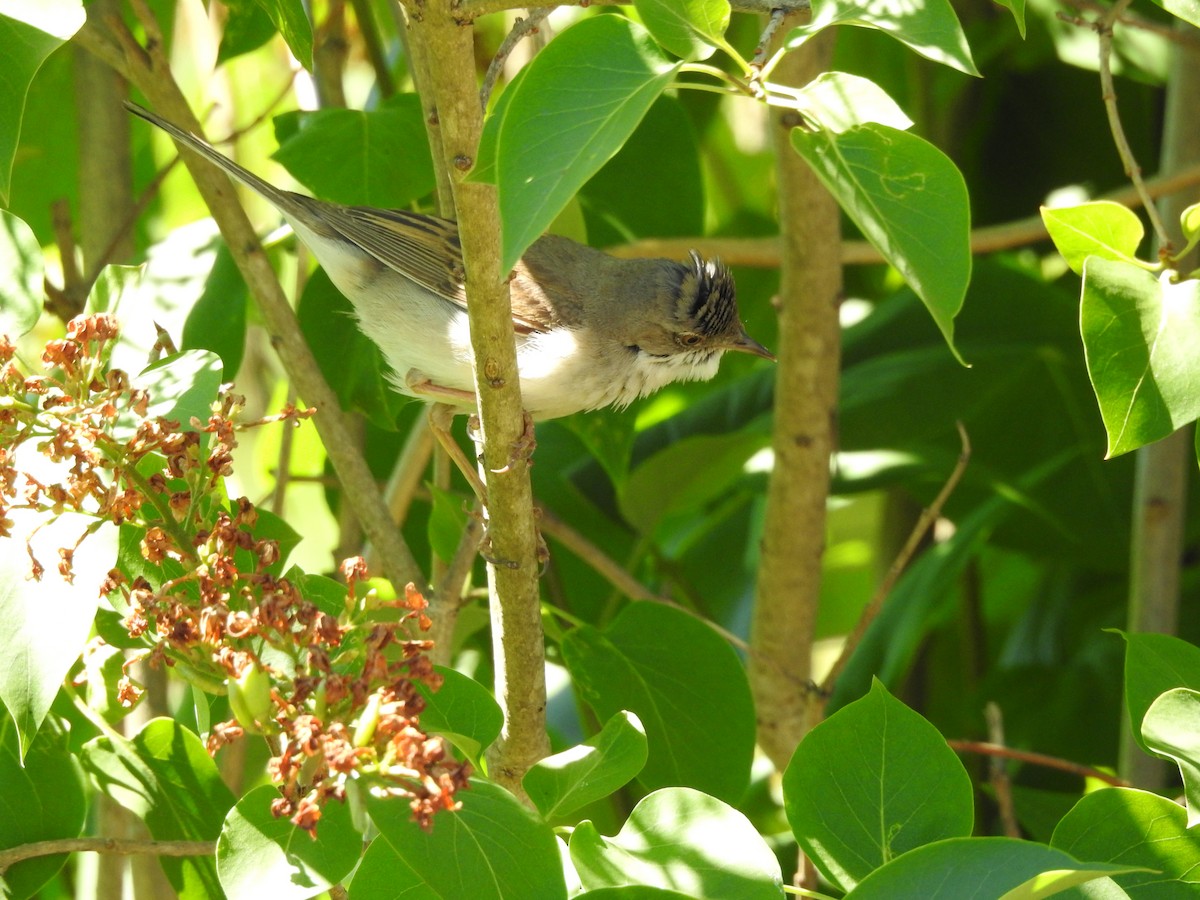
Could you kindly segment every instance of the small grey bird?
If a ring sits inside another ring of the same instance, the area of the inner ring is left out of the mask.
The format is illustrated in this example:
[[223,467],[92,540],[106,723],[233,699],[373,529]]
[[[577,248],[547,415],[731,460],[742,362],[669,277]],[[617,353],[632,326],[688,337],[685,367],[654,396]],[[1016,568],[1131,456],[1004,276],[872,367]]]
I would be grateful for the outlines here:
[[[727,268],[692,251],[688,265],[665,259],[619,259],[561,236],[543,235],[528,249],[511,274],[510,289],[523,405],[536,421],[609,406],[622,407],[675,381],[707,380],[715,375],[723,351],[743,351],[773,361],[772,354],[747,334],[738,313],[733,279]],[[476,406],[461,249],[456,225],[452,221],[410,212],[333,204],[275,188],[214,149],[208,143],[131,102],[127,107],[274,204],[353,306],[360,330],[379,346],[392,371],[391,380],[399,392],[471,411]]]

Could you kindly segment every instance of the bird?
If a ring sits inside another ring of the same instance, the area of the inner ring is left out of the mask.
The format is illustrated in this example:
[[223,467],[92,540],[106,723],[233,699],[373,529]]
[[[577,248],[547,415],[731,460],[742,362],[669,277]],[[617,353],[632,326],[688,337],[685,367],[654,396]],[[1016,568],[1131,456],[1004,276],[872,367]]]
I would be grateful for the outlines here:
[[[723,352],[737,351],[774,361],[772,353],[748,335],[739,315],[733,278],[726,265],[692,251],[687,262],[664,259],[621,259],[562,236],[544,234],[527,249],[509,276],[512,316],[522,402],[534,422],[607,407],[623,408],[673,382],[709,380],[716,374]],[[473,355],[469,337],[464,263],[456,224],[451,220],[414,212],[335,204],[277,188],[224,155],[200,137],[129,101],[126,107],[267,200],[280,213],[350,303],[360,330],[380,348],[389,368],[389,381],[399,393],[445,405],[453,414],[475,412]]]

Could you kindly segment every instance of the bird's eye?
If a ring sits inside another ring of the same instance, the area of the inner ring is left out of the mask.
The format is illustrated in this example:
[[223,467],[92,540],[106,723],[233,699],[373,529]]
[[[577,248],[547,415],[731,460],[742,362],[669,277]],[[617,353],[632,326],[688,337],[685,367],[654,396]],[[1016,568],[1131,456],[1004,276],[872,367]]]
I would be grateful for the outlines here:
[[686,347],[695,347],[702,343],[704,339],[702,335],[697,333],[685,333],[678,336],[677,340],[682,345]]

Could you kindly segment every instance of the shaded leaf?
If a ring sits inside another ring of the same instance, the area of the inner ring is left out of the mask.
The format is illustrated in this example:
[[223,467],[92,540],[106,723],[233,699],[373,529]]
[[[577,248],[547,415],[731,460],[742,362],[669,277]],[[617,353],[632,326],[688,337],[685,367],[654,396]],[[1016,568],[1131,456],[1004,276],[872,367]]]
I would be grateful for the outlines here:
[[890,695],[877,680],[868,695],[844,707],[814,728],[800,743],[783,776],[784,808],[797,841],[822,873],[844,889],[852,889],[879,867],[915,848],[944,839],[969,835],[974,823],[971,781],[960,761],[931,723]]
[[313,39],[312,28],[301,0],[257,0],[284,39],[293,55],[310,72],[313,65]]
[[1148,710],[1161,694],[1179,687],[1200,691],[1200,648],[1173,636],[1151,633],[1120,632],[1126,643],[1125,668],[1125,699],[1133,736],[1144,751],[1151,752],[1142,736],[1142,723]]
[[483,685],[466,675],[449,668],[437,667],[437,672],[445,679],[437,692],[418,682],[417,687],[426,700],[426,707],[421,714],[421,725],[424,730],[444,736],[471,759],[478,763],[482,752],[499,737],[503,724],[503,713],[490,692]]
[[[605,721],[625,709],[634,712],[645,725],[650,756],[638,779],[649,788],[671,785],[687,785],[734,803],[746,787],[753,752],[755,725],[752,699],[743,667],[728,644],[705,625],[684,613],[658,603],[640,602],[627,605],[604,631],[586,625],[573,629],[562,642],[563,658],[583,698]],[[714,709],[720,711],[721,728],[713,728]]]
[[43,302],[44,261],[41,248],[31,229],[20,219],[4,210],[0,210],[0,334],[15,340],[32,329],[41,314]]

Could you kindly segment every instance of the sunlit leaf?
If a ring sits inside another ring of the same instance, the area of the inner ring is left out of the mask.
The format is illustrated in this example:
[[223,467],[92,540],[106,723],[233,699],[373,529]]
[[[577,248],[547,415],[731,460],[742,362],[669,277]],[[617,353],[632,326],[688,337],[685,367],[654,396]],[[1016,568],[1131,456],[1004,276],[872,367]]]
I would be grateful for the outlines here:
[[1109,260],[1132,262],[1144,235],[1144,229],[1139,217],[1125,206],[1109,201],[1095,201],[1072,207],[1043,207],[1041,211],[1043,221],[1056,247],[1073,271],[1082,275],[1085,261],[1089,255]]
[[1142,723],[1142,738],[1151,751],[1176,763],[1181,774],[1188,811],[1188,828],[1200,824],[1200,692],[1184,688],[1175,688],[1159,696],[1148,709]]
[[0,334],[15,339],[31,330],[41,314],[43,299],[44,262],[40,245],[30,228],[20,219],[0,209]]
[[729,23],[731,9],[728,0],[635,0],[635,6],[642,21],[660,44],[676,56],[686,60],[704,60],[725,43],[724,35]]
[[839,133],[858,125],[877,123],[901,130],[910,128],[913,122],[884,90],[874,82],[863,77],[841,72],[824,72],[798,91],[797,108],[816,124],[834,133]]
[[1168,273],[1159,277],[1136,266],[1092,256],[1085,262],[1081,306],[1081,329],[1089,376],[1095,390],[1108,439],[1107,457],[1119,455],[1164,437],[1200,416],[1200,364],[1195,351],[1200,344],[1200,281],[1188,280],[1173,283]]

